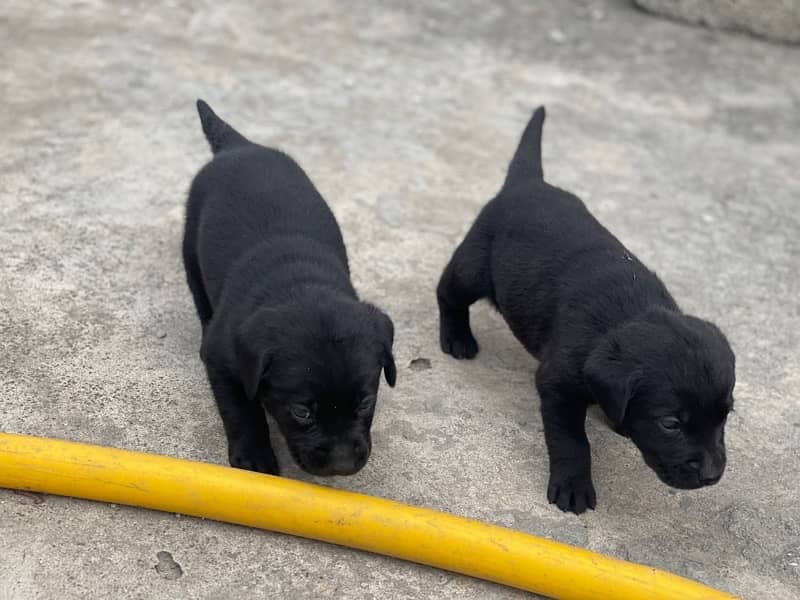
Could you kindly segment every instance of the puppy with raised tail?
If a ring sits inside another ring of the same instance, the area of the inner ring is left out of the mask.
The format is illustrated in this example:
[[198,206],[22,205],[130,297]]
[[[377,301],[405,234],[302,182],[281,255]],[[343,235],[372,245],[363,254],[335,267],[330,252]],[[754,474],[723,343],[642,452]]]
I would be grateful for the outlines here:
[[274,417],[298,466],[313,475],[353,475],[365,465],[371,450],[370,431],[382,370],[390,387],[395,384],[396,370],[392,352],[394,329],[390,317],[374,306],[359,300],[351,282],[345,246],[334,215],[300,166],[285,153],[249,142],[200,100],[196,104],[204,133],[215,157],[195,176],[188,198],[183,246],[184,267],[202,328],[201,354],[226,433],[231,466],[278,475],[279,466],[272,448],[265,410]]
[[596,495],[591,476],[590,451],[584,424],[588,405],[597,401],[616,429],[636,443],[645,461],[664,483],[676,488],[690,489],[717,483],[726,465],[724,426],[733,401],[736,359],[725,337],[714,324],[682,313],[662,282],[597,221],[576,196],[545,183],[541,163],[541,135],[545,112],[542,106],[532,116],[509,167],[502,189],[483,209],[441,276],[437,290],[442,350],[457,358],[473,358],[479,350],[469,324],[469,305],[487,297],[504,317],[514,335],[540,363],[536,375],[550,466],[547,498],[563,510],[578,513],[595,507]]

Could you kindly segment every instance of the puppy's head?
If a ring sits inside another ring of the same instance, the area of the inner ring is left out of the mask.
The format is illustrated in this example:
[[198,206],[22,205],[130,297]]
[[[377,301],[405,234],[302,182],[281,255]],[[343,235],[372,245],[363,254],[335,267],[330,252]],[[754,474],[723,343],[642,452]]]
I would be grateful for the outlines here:
[[727,341],[716,326],[700,319],[664,309],[655,309],[607,334],[592,352],[584,367],[584,377],[595,398],[612,422],[638,446],[645,461],[664,483],[676,488],[691,489],[714,484],[722,477],[726,462],[724,427],[728,413],[732,409],[735,378],[735,357]]
[[245,392],[250,399],[260,401],[277,422],[298,465],[311,474],[324,476],[354,474],[365,465],[371,451],[370,431],[382,370],[388,385],[395,386],[396,369],[392,353],[394,327],[388,315],[368,304],[354,301],[330,306],[297,306],[286,309],[262,309],[244,323],[237,332],[237,362]]

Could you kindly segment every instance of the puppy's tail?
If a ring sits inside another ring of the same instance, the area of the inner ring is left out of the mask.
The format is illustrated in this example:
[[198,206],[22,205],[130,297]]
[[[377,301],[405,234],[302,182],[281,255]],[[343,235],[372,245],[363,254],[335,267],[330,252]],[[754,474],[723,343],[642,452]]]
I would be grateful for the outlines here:
[[201,122],[203,131],[207,139],[213,153],[216,154],[227,149],[252,143],[215,114],[209,105],[201,99],[197,99],[197,109]]
[[541,145],[542,131],[545,118],[545,106],[540,106],[534,112],[521,138],[520,142],[509,166],[504,187],[515,184],[520,181],[530,179],[543,180]]

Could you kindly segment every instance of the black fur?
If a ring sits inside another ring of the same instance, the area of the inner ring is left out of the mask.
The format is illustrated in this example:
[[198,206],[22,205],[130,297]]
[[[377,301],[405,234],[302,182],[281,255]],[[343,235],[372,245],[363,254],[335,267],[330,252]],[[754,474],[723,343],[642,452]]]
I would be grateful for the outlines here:
[[394,331],[391,319],[379,309],[359,300],[351,283],[346,250],[334,215],[301,168],[284,153],[252,143],[220,119],[202,99],[197,102],[198,114],[215,158],[196,175],[188,197],[183,252],[187,278],[203,331],[201,353],[227,435],[231,466],[274,474],[280,471],[270,443],[264,408],[275,418],[298,465],[315,475],[353,474],[364,466],[371,450],[370,430],[382,368],[389,386],[395,384],[396,372],[392,351]]
[[694,488],[718,482],[725,468],[724,423],[733,402],[735,356],[723,334],[711,323],[683,314],[660,280],[595,219],[576,196],[545,183],[541,166],[541,132],[545,114],[543,106],[536,110],[523,135],[500,193],[485,206],[443,273],[437,290],[442,350],[458,358],[473,358],[479,349],[469,326],[469,305],[487,297],[501,313],[517,338],[540,362],[536,377],[550,462],[549,501],[577,514],[595,506],[595,491],[591,479],[590,450],[584,427],[587,405],[597,401],[619,432],[629,436],[641,451],[646,462],[666,484],[679,488]]

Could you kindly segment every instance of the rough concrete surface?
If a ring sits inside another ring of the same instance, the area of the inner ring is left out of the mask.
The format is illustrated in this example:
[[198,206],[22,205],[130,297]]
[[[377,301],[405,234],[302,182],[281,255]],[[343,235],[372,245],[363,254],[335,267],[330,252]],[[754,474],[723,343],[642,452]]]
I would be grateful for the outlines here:
[[[3,4],[0,10],[0,362],[0,429],[225,463],[222,428],[198,357],[199,330],[178,257],[184,197],[193,173],[210,157],[193,106],[199,95],[254,140],[281,146],[297,158],[329,201],[343,228],[358,290],[387,309],[397,326],[398,387],[383,390],[374,427],[372,459],[359,475],[325,483],[489,521],[676,572],[751,599],[790,600],[800,593],[800,509],[797,499],[800,458],[800,281],[800,50],[653,19],[623,0],[552,2],[438,0],[414,8],[404,1],[114,3],[95,1]],[[458,362],[440,354],[433,287],[441,269],[483,203],[496,191],[532,107],[547,104],[544,157],[547,179],[581,195],[592,211],[662,277],[685,309],[720,323],[738,354],[737,410],[728,426],[729,469],[719,486],[679,493],[661,484],[628,442],[607,430],[596,413],[589,421],[599,509],[580,517],[562,514],[546,502],[547,461],[533,378],[535,366],[497,315],[483,305],[475,311],[474,326],[483,351],[474,362]],[[524,598],[524,594],[468,578],[336,547],[202,520],[61,498],[0,491],[0,598]],[[308,480],[281,448],[286,475]]]
[[800,1],[796,0],[633,0],[636,4],[649,11],[695,24],[700,24],[713,28],[746,32],[775,41],[796,43],[800,42]]

